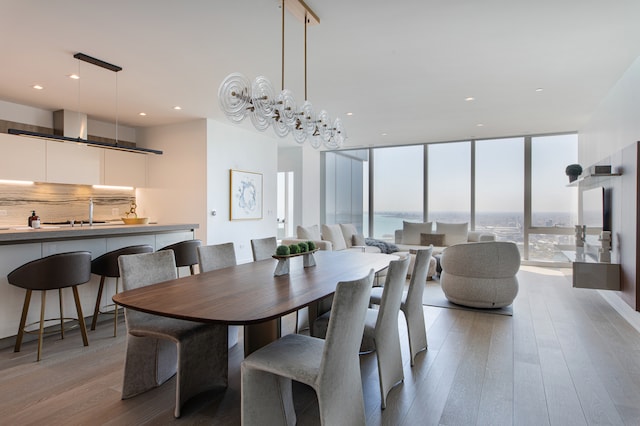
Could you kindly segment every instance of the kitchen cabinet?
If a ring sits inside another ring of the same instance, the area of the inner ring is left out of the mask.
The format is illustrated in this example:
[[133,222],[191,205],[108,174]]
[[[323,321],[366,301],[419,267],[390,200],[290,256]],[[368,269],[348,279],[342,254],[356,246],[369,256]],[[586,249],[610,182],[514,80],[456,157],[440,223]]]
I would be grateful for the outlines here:
[[[110,225],[42,228],[38,230],[0,230],[0,339],[16,336],[25,290],[9,284],[6,277],[14,269],[27,262],[57,253],[81,250],[91,251],[93,259],[109,251],[131,245],[148,244],[157,249],[171,243],[194,238],[194,230],[198,228],[198,224],[170,224],[164,225],[151,224],[147,225]],[[91,275],[91,281],[78,287],[83,311],[85,318],[92,313],[100,279],[97,275]],[[71,312],[75,310],[73,299],[68,291],[64,289],[63,294],[65,312]],[[47,297],[47,312],[58,312],[58,297]],[[27,323],[38,321],[39,309],[31,309]],[[34,295],[32,302],[39,301],[38,296]],[[105,296],[105,303],[110,296]]]
[[2,133],[0,133],[0,179],[32,181],[41,182],[45,181],[46,161],[46,146],[44,140],[23,137]]
[[54,183],[94,185],[102,184],[104,171],[104,149],[92,147],[81,144],[51,141],[46,141],[46,182]]
[[146,187],[147,169],[147,155],[145,154],[122,151],[106,149],[104,151],[104,185]]

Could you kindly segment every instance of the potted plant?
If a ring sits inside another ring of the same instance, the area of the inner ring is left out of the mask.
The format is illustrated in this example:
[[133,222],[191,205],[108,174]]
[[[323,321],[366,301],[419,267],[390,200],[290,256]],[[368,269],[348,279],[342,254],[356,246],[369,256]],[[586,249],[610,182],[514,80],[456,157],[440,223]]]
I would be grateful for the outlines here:
[[580,164],[571,164],[566,167],[565,171],[567,176],[569,176],[569,182],[573,182],[579,177],[583,170]]

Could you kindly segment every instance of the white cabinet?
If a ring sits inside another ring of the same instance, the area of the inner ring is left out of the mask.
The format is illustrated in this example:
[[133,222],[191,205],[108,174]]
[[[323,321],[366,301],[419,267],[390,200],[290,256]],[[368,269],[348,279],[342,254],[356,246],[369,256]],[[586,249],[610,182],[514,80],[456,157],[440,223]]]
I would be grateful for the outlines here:
[[0,133],[0,179],[33,181],[40,182],[45,181],[46,149],[44,140],[29,138],[2,133]]
[[108,149],[70,142],[61,142],[0,133],[0,179],[69,184],[94,185],[104,185],[145,187],[147,183],[147,154]]
[[46,141],[46,182],[69,184],[82,184],[89,185],[102,184],[104,172],[104,149],[92,147],[81,144],[51,141]]
[[107,185],[145,187],[147,174],[147,154],[105,149],[104,152],[104,184]]

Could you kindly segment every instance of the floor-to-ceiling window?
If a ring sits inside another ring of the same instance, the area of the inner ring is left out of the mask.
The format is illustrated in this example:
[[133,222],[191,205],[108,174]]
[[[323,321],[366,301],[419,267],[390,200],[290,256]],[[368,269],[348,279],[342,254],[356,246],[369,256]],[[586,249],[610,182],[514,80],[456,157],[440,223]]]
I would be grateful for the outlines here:
[[[378,148],[342,152],[338,155],[352,155],[360,160],[356,170],[349,162],[337,160],[337,153],[325,153],[324,173],[333,177],[324,179],[327,186],[334,188],[333,192],[326,190],[326,218],[336,223],[363,220],[359,223],[364,234],[370,237],[393,241],[395,229],[402,229],[402,220],[417,221],[467,222],[471,230],[485,230],[495,233],[498,240],[517,242],[524,261],[568,263],[561,253],[563,246],[573,244],[573,227],[577,220],[577,188],[567,186],[566,165],[577,162],[577,134],[562,134],[545,136],[530,136]],[[347,205],[350,198],[351,215],[340,215],[340,204]],[[358,185],[362,192],[353,191]]]
[[444,222],[471,222],[471,142],[457,142],[455,143],[440,143],[427,145],[428,153],[428,201],[428,220]]
[[566,186],[569,182],[565,172],[566,165],[577,162],[577,136],[573,134],[562,135],[532,137],[530,143],[531,182],[530,187],[530,226],[527,233],[527,243],[525,253],[525,259],[535,261],[543,261],[566,262],[567,260],[561,253],[559,249],[564,245],[574,244],[574,226],[577,222],[577,188]]
[[323,194],[321,218],[323,223],[329,224],[338,223],[353,223],[361,233],[363,231],[366,220],[364,208],[365,202],[368,198],[368,192],[365,198],[365,191],[368,191],[368,178],[365,186],[365,180],[368,169],[369,150],[326,152],[323,157]]
[[475,141],[475,229],[493,232],[498,240],[517,242],[522,254],[524,235],[524,138],[507,138],[503,139]]
[[402,220],[421,222],[424,217],[423,209],[424,167],[424,145],[415,145],[374,149],[372,157],[373,177],[372,187],[373,207],[373,228],[370,234],[375,238],[393,241],[395,230],[403,228]]

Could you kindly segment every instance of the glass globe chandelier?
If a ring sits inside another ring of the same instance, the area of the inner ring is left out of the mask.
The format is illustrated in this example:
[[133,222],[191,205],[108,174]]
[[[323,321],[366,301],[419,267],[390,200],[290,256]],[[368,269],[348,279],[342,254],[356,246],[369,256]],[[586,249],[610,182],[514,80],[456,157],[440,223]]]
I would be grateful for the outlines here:
[[265,76],[257,76],[252,82],[241,73],[233,73],[227,76],[219,86],[218,97],[220,108],[231,121],[238,123],[244,120],[248,116],[256,129],[263,131],[272,126],[277,137],[287,137],[291,132],[295,141],[301,145],[307,140],[313,148],[319,148],[322,144],[328,149],[337,149],[343,146],[346,137],[346,133],[342,121],[339,117],[332,121],[327,110],[321,110],[316,114],[311,103],[307,99],[307,66],[306,62],[308,13],[315,16],[304,3],[304,42],[305,102],[298,108],[293,92],[284,88],[284,18],[285,0],[283,0],[282,9],[282,91],[276,95],[270,81]]

